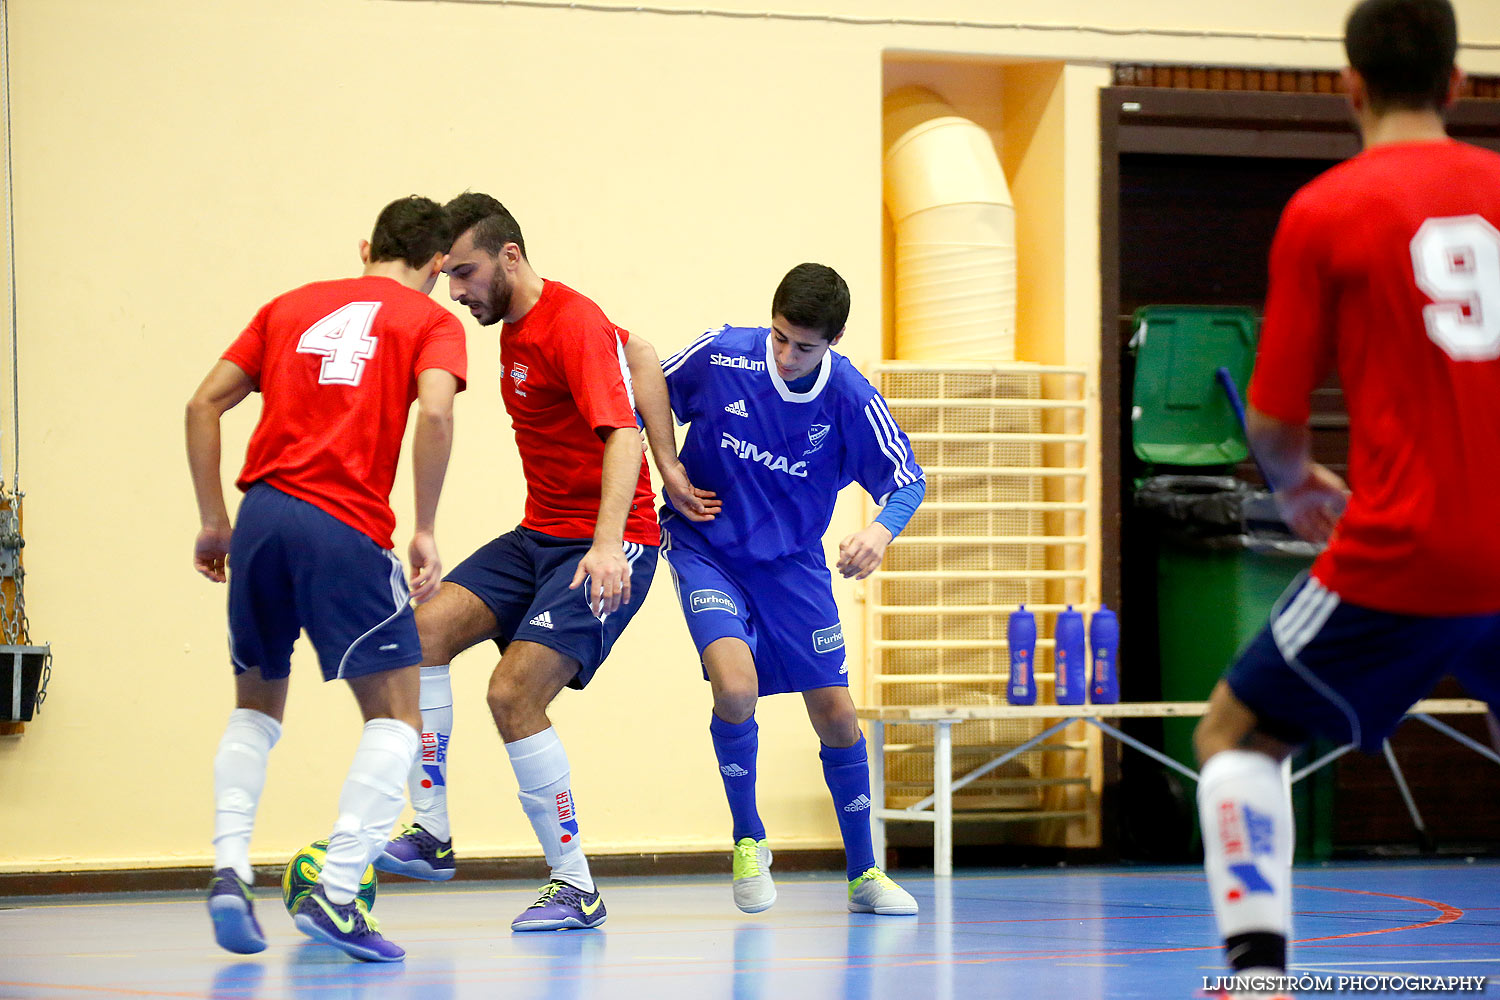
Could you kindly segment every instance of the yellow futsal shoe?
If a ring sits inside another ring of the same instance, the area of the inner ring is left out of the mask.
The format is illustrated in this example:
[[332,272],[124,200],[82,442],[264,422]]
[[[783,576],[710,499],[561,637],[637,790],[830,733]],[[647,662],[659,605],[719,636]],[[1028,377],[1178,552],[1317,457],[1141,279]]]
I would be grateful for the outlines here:
[[747,837],[736,842],[733,852],[733,895],[735,903],[743,912],[754,913],[764,911],[774,904],[777,894],[770,872],[772,853],[765,839],[757,841]]
[[914,898],[878,867],[871,866],[861,875],[849,883],[848,894],[848,909],[852,912],[873,913],[883,915],[916,915],[919,908]]

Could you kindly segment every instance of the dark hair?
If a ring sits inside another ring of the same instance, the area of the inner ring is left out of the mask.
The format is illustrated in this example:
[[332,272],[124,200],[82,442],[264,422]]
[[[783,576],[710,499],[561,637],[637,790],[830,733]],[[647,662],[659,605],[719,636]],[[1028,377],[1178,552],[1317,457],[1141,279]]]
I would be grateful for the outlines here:
[[1351,66],[1365,80],[1372,111],[1441,109],[1446,104],[1457,47],[1456,17],[1449,0],[1363,0],[1349,15],[1345,28],[1345,49]]
[[423,266],[437,254],[445,253],[451,246],[454,236],[451,219],[444,209],[433,200],[413,195],[393,201],[380,212],[370,239],[370,258],[372,262],[402,260],[414,268]]
[[799,327],[818,330],[830,341],[843,330],[850,310],[850,293],[847,285],[840,275],[830,267],[814,263],[803,263],[795,267],[782,279],[773,296],[772,313]]
[[506,243],[516,243],[524,258],[526,254],[524,240],[517,222],[501,202],[489,195],[477,192],[465,192],[450,201],[444,208],[454,223],[453,236],[454,240],[470,229],[475,229],[475,245],[493,255],[498,255]]

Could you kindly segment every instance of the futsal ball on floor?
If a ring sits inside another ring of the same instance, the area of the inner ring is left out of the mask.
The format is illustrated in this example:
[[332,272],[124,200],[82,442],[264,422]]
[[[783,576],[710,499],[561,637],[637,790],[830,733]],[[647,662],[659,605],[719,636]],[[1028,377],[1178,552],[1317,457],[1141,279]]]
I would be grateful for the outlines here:
[[[326,838],[312,843],[298,852],[289,861],[282,876],[282,888],[283,900],[288,912],[292,913],[302,898],[312,890],[322,869],[329,843]],[[372,865],[365,870],[357,896],[364,901],[367,909],[373,908],[378,886],[377,873]]]

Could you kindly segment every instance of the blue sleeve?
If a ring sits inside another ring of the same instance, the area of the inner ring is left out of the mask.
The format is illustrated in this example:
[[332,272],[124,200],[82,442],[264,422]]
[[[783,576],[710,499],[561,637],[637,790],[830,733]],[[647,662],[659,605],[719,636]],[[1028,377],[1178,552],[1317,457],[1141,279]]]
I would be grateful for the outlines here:
[[926,476],[915,459],[910,441],[895,421],[883,397],[871,387],[845,432],[845,443],[851,463],[847,470],[882,508],[897,490],[924,481]]
[[897,489],[890,496],[875,521],[886,526],[891,533],[893,540],[906,527],[925,495],[925,478]]
[[699,411],[698,406],[699,392],[709,358],[713,352],[709,349],[723,329],[706,333],[696,338],[687,346],[661,363],[667,383],[671,408],[678,424],[690,423]]

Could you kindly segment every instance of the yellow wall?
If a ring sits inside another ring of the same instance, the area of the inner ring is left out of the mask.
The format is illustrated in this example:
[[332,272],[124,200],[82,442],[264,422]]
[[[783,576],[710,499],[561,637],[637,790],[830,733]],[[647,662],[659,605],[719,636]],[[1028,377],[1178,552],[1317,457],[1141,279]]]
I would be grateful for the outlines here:
[[[468,187],[497,194],[518,215],[537,269],[593,295],[615,320],[669,350],[716,323],[763,321],[775,281],[798,260],[834,263],[856,291],[847,352],[860,364],[878,356],[881,325],[880,107],[883,51],[899,49],[1082,63],[1165,60],[1336,66],[1338,46],[1324,42],[658,15],[395,0],[10,0],[28,604],[35,638],[53,643],[57,664],[46,710],[22,737],[0,739],[0,871],[205,863],[209,856],[212,753],[230,703],[221,589],[192,574],[189,558],[196,521],[181,450],[182,403],[213,360],[263,300],[297,283],[354,272],[356,247],[382,203],[413,190],[444,199]],[[705,731],[709,703],[665,577],[589,692],[562,696],[554,715],[572,759],[587,844],[596,852],[724,848],[729,827]],[[274,755],[254,855],[267,862],[326,832],[358,726],[350,697],[321,684],[305,651],[297,658],[286,735]],[[438,533],[449,566],[520,517],[519,467],[497,397],[494,331],[470,327],[472,389],[459,402],[458,441]],[[1096,364],[1096,142],[1090,132],[1092,90],[1106,74],[1083,65],[1063,77],[1065,148],[1059,288],[1087,297],[1062,303],[1033,290],[1026,310],[1059,312],[1068,362]],[[481,696],[493,652],[477,649],[455,664],[458,718],[451,778],[459,851],[472,855],[537,853]],[[1132,4],[1028,0],[1004,5],[1005,21],[1337,34],[1344,2],[1156,0]],[[833,846],[838,835],[800,704],[785,697],[761,706],[763,814],[779,846]],[[996,6],[985,0],[846,3],[862,15],[994,20]],[[1500,39],[1500,4],[1459,0],[1467,38]],[[257,411],[253,400],[227,418],[225,476],[230,479]],[[1472,71],[1500,73],[1500,54],[1491,48],[1463,55]],[[403,537],[410,522],[410,480],[400,479],[395,499]],[[846,497],[830,538],[853,528],[861,505]],[[833,11],[829,2],[780,0],[780,11]],[[862,663],[858,628],[849,627],[851,664]],[[848,617],[857,614],[853,587],[839,588]]]

